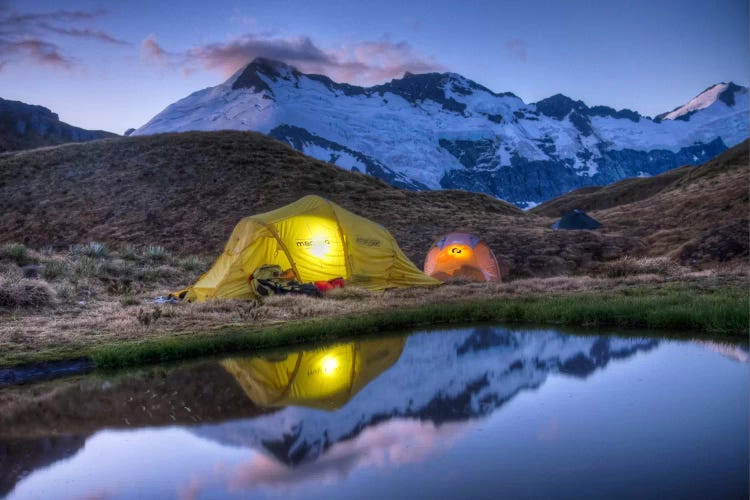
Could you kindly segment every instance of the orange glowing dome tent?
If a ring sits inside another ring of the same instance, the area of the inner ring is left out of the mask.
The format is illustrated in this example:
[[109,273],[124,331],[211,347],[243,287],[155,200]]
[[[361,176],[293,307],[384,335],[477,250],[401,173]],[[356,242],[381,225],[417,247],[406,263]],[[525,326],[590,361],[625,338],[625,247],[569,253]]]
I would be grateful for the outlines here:
[[487,281],[500,281],[501,278],[497,261],[492,251],[484,240],[474,235],[466,233],[450,233],[443,236],[435,242],[427,254],[424,265],[424,272],[431,277],[445,281],[456,280]]

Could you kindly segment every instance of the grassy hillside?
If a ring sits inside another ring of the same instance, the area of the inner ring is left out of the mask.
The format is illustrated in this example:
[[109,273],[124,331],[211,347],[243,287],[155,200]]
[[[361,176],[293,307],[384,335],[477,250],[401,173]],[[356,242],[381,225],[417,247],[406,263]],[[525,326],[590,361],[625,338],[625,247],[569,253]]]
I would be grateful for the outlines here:
[[663,255],[673,257],[687,265],[702,266],[739,259],[747,259],[750,236],[748,229],[750,170],[748,154],[748,140],[712,161],[697,167],[685,169],[683,175],[657,193],[644,199],[598,211],[594,214],[607,226],[605,232],[624,232],[639,239],[643,246],[642,255]]
[[[652,177],[626,179],[601,187],[588,187],[572,191],[534,207],[528,213],[552,217],[558,217],[571,209],[578,208],[587,211],[603,210],[644,200],[661,192],[689,184],[707,175],[712,176],[725,173],[743,173],[743,166],[747,168],[748,140],[701,166],[683,166]],[[722,179],[723,183],[731,179],[732,175]],[[749,171],[745,168],[744,175]]]
[[308,194],[319,194],[356,213],[372,219],[390,229],[408,256],[420,267],[430,244],[442,233],[463,229],[483,235],[509,271],[516,275],[539,275],[571,272],[596,260],[616,257],[637,246],[635,242],[618,234],[552,232],[545,221],[486,195],[459,191],[417,192],[398,190],[371,176],[350,172],[305,156],[282,143],[257,133],[226,131],[117,138],[0,156],[0,210],[5,215],[0,221],[0,242],[16,241],[38,248],[50,245],[61,248],[80,242],[101,241],[115,248],[124,245],[160,245],[177,254],[217,255],[239,218],[276,208]]
[[605,235],[624,234],[638,241],[637,255],[672,257],[687,265],[701,266],[747,258],[750,236],[748,228],[750,173],[749,142],[745,141],[711,161],[696,167],[682,167],[651,178],[627,179],[602,188],[575,191],[554,199],[531,210],[532,214],[554,217],[572,208],[583,208],[604,224],[602,231]]
[[[729,260],[747,255],[748,173],[747,141],[701,167],[683,167],[652,178],[626,180],[601,188],[589,188],[564,195],[525,213],[511,205],[482,194],[459,191],[413,192],[397,189],[367,175],[347,171],[305,156],[280,142],[253,132],[223,131],[116,138],[0,156],[0,243],[14,241],[38,248],[49,246],[64,250],[71,244],[99,241],[117,249],[125,245],[159,245],[178,255],[216,256],[238,219],[282,206],[308,194],[319,194],[390,229],[410,259],[420,266],[431,243],[442,233],[457,230],[472,231],[485,237],[510,276],[539,276],[575,272],[600,262],[628,255],[670,255],[690,264]],[[601,231],[553,231],[548,228],[558,214],[572,207],[584,208],[606,224]]]
[[684,166],[653,177],[639,178],[628,178],[603,187],[595,186],[578,189],[552,199],[533,208],[529,212],[538,215],[547,216],[556,218],[569,211],[576,208],[588,211],[601,210],[647,198],[659,192],[683,176],[689,170],[695,168],[690,166]]

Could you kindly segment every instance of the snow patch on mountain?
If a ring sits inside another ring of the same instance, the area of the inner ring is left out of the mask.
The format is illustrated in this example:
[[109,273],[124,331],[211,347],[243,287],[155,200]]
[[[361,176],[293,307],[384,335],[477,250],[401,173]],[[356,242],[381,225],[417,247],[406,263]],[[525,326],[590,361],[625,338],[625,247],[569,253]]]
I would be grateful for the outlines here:
[[683,105],[676,108],[672,111],[666,114],[660,115],[663,120],[675,120],[692,112],[709,107],[719,99],[719,96],[729,88],[729,84],[723,82],[711,86]]
[[631,110],[617,110],[604,106],[590,106],[559,94],[530,105],[511,93],[498,94],[456,73],[408,75],[381,85],[362,87],[334,82],[325,76],[304,74],[285,64],[258,58],[220,85],[199,91],[169,106],[133,134],[138,135],[195,130],[255,130],[282,139],[304,153],[349,170],[356,169],[379,177],[397,186],[412,189],[458,188],[487,193],[518,204],[537,203],[579,187],[607,184],[643,171],[652,175],[684,164],[702,163],[748,137],[748,89],[731,83],[714,86],[680,109],[654,121]]

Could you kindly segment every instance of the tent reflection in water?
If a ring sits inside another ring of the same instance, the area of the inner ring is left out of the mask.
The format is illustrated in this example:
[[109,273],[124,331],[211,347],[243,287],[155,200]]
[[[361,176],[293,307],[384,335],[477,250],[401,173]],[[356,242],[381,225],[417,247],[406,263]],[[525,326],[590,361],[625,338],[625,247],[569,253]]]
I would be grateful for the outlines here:
[[466,233],[450,233],[443,236],[433,244],[426,257],[424,265],[424,272],[430,276],[445,281],[455,280],[486,281],[500,281],[501,277],[498,264],[494,254],[487,244],[480,238],[474,235]]
[[231,358],[221,362],[222,366],[233,375],[248,397],[258,406],[267,407],[300,406],[329,410],[339,409],[358,392],[397,361],[404,349],[405,337],[385,339],[362,341],[325,348],[290,353],[277,360],[260,357]]
[[309,195],[276,210],[244,218],[236,225],[222,254],[208,271],[192,286],[177,294],[191,301],[201,301],[213,298],[231,298],[250,299],[255,297],[247,279],[258,267],[268,264],[277,265],[286,270],[291,269],[296,279],[302,282],[324,281],[339,277],[345,278],[347,284],[366,288],[374,291],[400,287],[438,285],[439,281],[425,275],[406,257],[391,234],[381,225],[348,211],[333,203],[318,196]]

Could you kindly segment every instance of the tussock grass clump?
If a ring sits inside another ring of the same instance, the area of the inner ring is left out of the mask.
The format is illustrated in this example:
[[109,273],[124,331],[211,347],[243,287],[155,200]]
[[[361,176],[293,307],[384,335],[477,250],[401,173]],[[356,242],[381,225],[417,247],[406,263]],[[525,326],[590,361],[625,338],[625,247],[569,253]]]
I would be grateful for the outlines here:
[[104,270],[104,265],[102,261],[98,259],[86,256],[84,256],[77,260],[74,264],[73,272],[76,278],[85,279],[95,277],[103,274]]
[[138,259],[138,252],[135,246],[131,245],[124,245],[121,249],[119,253],[122,259],[127,260],[134,261]]
[[86,244],[77,244],[71,245],[69,250],[72,255],[81,256],[85,256],[95,258],[104,258],[109,254],[109,250],[105,244],[97,242],[91,242]]
[[133,262],[122,260],[113,260],[105,263],[103,267],[103,271],[110,276],[124,278],[132,278],[136,273],[136,266]]
[[76,296],[76,290],[71,286],[66,284],[58,287],[56,291],[56,295],[58,303],[67,304],[71,304],[75,302]]
[[204,260],[199,257],[195,256],[189,256],[185,258],[179,260],[179,267],[183,270],[187,272],[193,272],[201,270],[207,269],[207,264]]
[[29,279],[11,280],[0,278],[0,308],[38,308],[47,306],[52,304],[54,300],[54,294],[50,286],[44,281],[33,279]]
[[37,256],[24,245],[20,243],[8,243],[0,246],[0,260],[7,260],[15,263],[19,266],[22,266],[38,262]]
[[51,281],[59,279],[68,275],[70,271],[70,266],[68,262],[62,259],[56,258],[52,258],[44,263],[42,274],[43,278],[48,281]]
[[626,257],[605,263],[602,267],[603,273],[610,278],[618,278],[642,274],[655,274],[669,276],[681,274],[684,270],[677,262],[667,257],[647,257],[637,258],[626,256]]
[[150,260],[155,261],[164,261],[168,259],[168,254],[165,248],[161,246],[149,246],[144,249],[144,256]]

